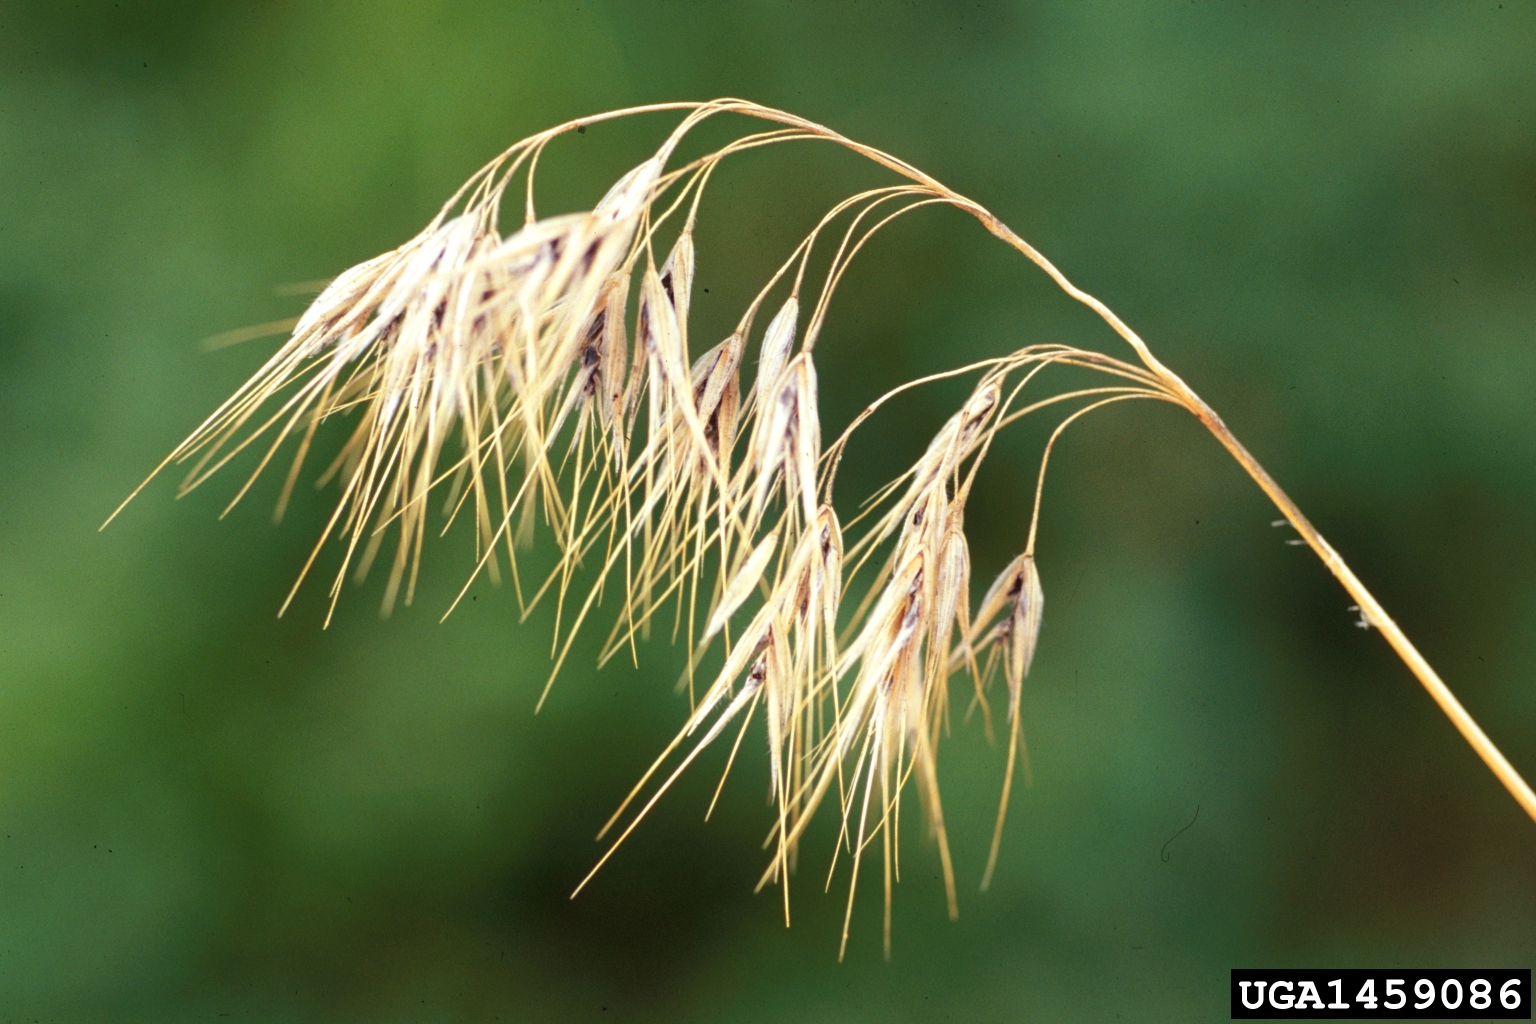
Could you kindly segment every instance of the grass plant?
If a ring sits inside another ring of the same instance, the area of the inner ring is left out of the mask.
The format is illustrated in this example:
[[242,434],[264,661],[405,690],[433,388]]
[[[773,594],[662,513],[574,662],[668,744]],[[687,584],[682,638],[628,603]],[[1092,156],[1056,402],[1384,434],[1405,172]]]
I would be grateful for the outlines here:
[[[362,580],[382,555],[389,566],[382,610],[412,601],[429,522],[469,517],[477,537],[476,577],[510,578],[524,613],[544,599],[557,604],[550,685],[605,595],[616,608],[600,657],[638,656],[638,644],[656,625],[687,641],[687,720],[598,834],[608,845],[579,892],[704,749],[730,742],[726,776],[755,718],[764,723],[774,815],[760,887],[778,885],[788,921],[790,881],[805,828],[829,800],[840,823],[826,884],[845,866],[849,880],[842,946],[865,861],[878,856],[883,872],[887,953],[902,791],[914,785],[939,853],[951,916],[958,911],[936,757],[951,718],[950,680],[965,675],[970,709],[1007,732],[1008,760],[982,889],[993,877],[1013,778],[1027,764],[1019,702],[1040,632],[1045,597],[1035,557],[1047,463],[1068,426],[1110,403],[1152,400],[1184,407],[1226,448],[1352,596],[1363,626],[1378,630],[1513,797],[1536,819],[1536,797],[1345,562],[1215,414],[1123,321],[984,208],[899,159],[786,112],[732,99],[628,108],[566,123],[518,142],[473,175],[417,237],[330,280],[299,320],[264,326],[292,334],[275,354],[156,468],[188,462],[183,495],[252,447],[261,452],[230,508],[294,441],[275,515],[280,520],[322,423],[339,418],[352,426],[339,454],[318,476],[341,497],[295,582],[296,591],[330,543],[343,549],[329,592],[332,611],[349,574]],[[850,262],[884,225],[926,206],[950,206],[972,216],[1102,318],[1131,350],[1128,359],[1065,345],[1037,344],[903,385],[872,403],[837,437],[823,443],[815,352],[833,295]],[[704,348],[688,338],[697,215],[712,174],[732,154],[795,141],[830,141],[885,167],[896,180],[836,203],[782,262],[724,340]],[[975,478],[1000,430],[1034,414],[1061,416],[1042,451],[1024,548],[974,603],[964,512]],[[684,116],[653,155],[619,179],[589,213],[540,218],[534,198],[539,155],[558,137],[599,121],[668,110]],[[833,504],[838,472],[849,438],[902,391],[954,376],[974,378],[972,390],[912,466],[843,521]],[[767,124],[703,155],[669,166],[692,128],[726,114]],[[518,555],[542,530],[559,553],[553,573],[528,580]],[[1095,386],[1051,390],[1063,366],[1099,375]],[[522,200],[522,226],[502,235],[503,201]]]

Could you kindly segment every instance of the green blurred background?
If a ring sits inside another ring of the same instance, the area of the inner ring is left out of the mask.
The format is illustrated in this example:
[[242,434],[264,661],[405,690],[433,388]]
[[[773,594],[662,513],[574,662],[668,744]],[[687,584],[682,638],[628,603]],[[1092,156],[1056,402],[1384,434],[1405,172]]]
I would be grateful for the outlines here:
[[[679,651],[655,640],[641,667],[592,668],[594,629],[538,718],[531,711],[548,667],[549,608],[519,626],[512,592],[483,585],[444,625],[436,620],[468,573],[471,540],[462,529],[432,547],[416,605],[380,621],[381,578],[349,591],[324,632],[324,577],[274,618],[335,495],[304,490],[281,528],[269,525],[280,473],[219,522],[238,471],[178,503],[160,479],[103,535],[95,529],[121,498],[274,348],[270,339],[206,354],[200,338],[299,311],[277,285],[327,276],[412,236],[480,162],[518,138],[568,118],[623,105],[734,94],[785,107],[900,155],[989,206],[1133,325],[1221,414],[1353,565],[1518,767],[1536,776],[1536,426],[1536,7],[1524,2],[1424,5],[861,3],[0,3],[0,1018],[69,1021],[1176,1021],[1225,1019],[1231,966],[1530,966],[1536,955],[1536,832],[1376,634],[1353,628],[1348,598],[1210,438],[1178,410],[1134,403],[1100,413],[1069,434],[1054,463],[1040,537],[1048,615],[1025,703],[1036,783],[1016,791],[994,890],[977,893],[1004,761],[973,722],[940,754],[963,913],[947,921],[933,844],[907,829],[891,963],[881,959],[878,872],[867,875],[846,963],[835,960],[844,882],[820,893],[831,833],[808,843],[789,930],[774,896],[752,896],[768,822],[760,738],[749,746],[713,822],[700,821],[725,751],[705,759],[577,901],[565,898],[598,854],[592,835],[687,711],[671,691]],[[896,381],[1035,341],[1066,341],[1126,354],[1108,330],[961,214],[929,211],[892,227],[849,273],[818,351],[829,428]],[[703,210],[695,338],[717,337],[828,200],[884,177],[843,153],[805,146],[727,164]],[[977,575],[987,581],[1021,547],[1042,426],[1027,425],[998,446],[969,513]],[[673,123],[659,117],[570,136],[552,151],[542,178],[547,212],[587,207]],[[841,478],[845,510],[916,455],[964,389],[924,391],[878,423]]]

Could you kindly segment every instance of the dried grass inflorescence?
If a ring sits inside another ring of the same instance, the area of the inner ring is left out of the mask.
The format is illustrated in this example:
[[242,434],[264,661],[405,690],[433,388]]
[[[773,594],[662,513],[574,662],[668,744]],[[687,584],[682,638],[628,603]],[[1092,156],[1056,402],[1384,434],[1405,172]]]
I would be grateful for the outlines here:
[[[361,579],[384,551],[390,564],[382,609],[412,598],[431,508],[441,495],[447,522],[468,513],[478,535],[478,573],[510,574],[525,610],[548,594],[556,601],[555,673],[608,587],[622,590],[602,659],[629,652],[660,615],[688,640],[689,717],[599,835],[613,837],[594,874],[698,755],[734,730],[726,774],[758,713],[765,727],[774,818],[761,885],[779,884],[788,918],[790,877],[805,828],[830,798],[840,822],[827,883],[845,860],[851,873],[843,945],[863,859],[877,847],[883,869],[887,952],[902,791],[914,785],[940,857],[951,916],[957,901],[938,782],[937,749],[949,722],[951,677],[968,672],[971,704],[992,728],[991,687],[1002,676],[1008,760],[983,889],[994,871],[1012,781],[1023,750],[1020,698],[1040,633],[1045,598],[1034,552],[1047,459],[1066,426],[1103,405],[1146,398],[1181,405],[1210,427],[1336,573],[1401,653],[1412,646],[1322,539],[1204,403],[1117,318],[984,209],[899,160],[796,116],[739,100],[626,109],[563,125],[519,142],[474,175],[415,239],[342,273],[320,293],[275,355],[161,464],[192,462],[180,492],[192,490],[250,445],[266,446],[233,506],[291,438],[297,439],[276,511],[280,519],[321,422],[340,417],[353,425],[340,453],[318,478],[339,485],[340,498],[294,589],[333,539],[344,549],[330,592],[332,609],[349,572]],[[901,214],[936,203],[967,211],[1096,311],[1133,347],[1138,363],[1063,345],[1037,345],[937,376],[976,375],[975,388],[911,467],[843,523],[833,505],[835,479],[849,437],[909,383],[872,403],[832,444],[823,446],[814,347],[842,272],[872,235]],[[696,216],[709,178],[724,159],[745,150],[797,140],[829,140],[887,167],[902,182],[854,195],[831,208],[750,303],[733,332],[695,357],[689,335]],[[1044,447],[1024,549],[973,605],[964,507],[996,434],[1022,416],[1069,407]],[[547,143],[584,124],[661,109],[686,112],[655,154],[622,177],[590,212],[542,219],[535,214],[535,168]],[[704,119],[735,113],[777,124],[669,169],[677,145]],[[517,558],[543,521],[559,556],[553,572],[526,595]],[[1060,365],[1102,374],[1101,386],[1037,395],[1039,374]],[[501,236],[502,201],[522,174],[523,226]],[[813,250],[842,225],[819,287],[807,281]],[[1465,712],[1419,673],[1448,713]],[[755,376],[742,383],[755,347]]]

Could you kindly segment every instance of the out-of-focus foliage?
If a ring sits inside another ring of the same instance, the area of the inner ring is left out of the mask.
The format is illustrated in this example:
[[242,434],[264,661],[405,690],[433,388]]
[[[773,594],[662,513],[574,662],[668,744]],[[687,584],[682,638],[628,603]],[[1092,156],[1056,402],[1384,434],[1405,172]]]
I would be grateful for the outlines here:
[[[936,852],[913,827],[904,836],[892,965],[880,960],[878,891],[864,893],[847,964],[834,961],[841,897],[819,893],[833,832],[807,840],[790,931],[774,897],[752,897],[767,826],[762,761],[751,740],[714,821],[700,822],[725,751],[687,779],[575,903],[565,897],[599,851],[590,838],[687,711],[671,689],[681,652],[653,639],[640,666],[591,670],[592,635],[535,719],[553,612],[519,623],[513,593],[482,584],[444,625],[436,620],[469,571],[471,540],[461,530],[432,546],[415,607],[378,619],[379,580],[347,592],[333,628],[322,633],[323,584],[273,618],[333,497],[304,491],[280,529],[269,524],[279,473],[219,522],[238,477],[222,477],[180,504],[160,481],[103,535],[94,529],[124,494],[271,351],[270,341],[204,354],[199,338],[299,311],[274,286],[323,277],[410,237],[480,162],[517,138],[572,116],[633,103],[734,94],[792,110],[898,154],[990,207],[1120,313],[1218,410],[1375,590],[1517,766],[1536,775],[1536,327],[1536,9],[1524,4],[1359,5],[1249,4],[219,4],[0,4],[0,1002],[6,1019],[199,1020],[1185,1020],[1225,1018],[1228,968],[1246,965],[1529,965],[1536,950],[1536,833],[1376,635],[1352,628],[1347,598],[1209,438],[1177,410],[1141,404],[1104,411],[1067,436],[1048,482],[1039,556],[1049,602],[1025,707],[1035,786],[1017,789],[993,891],[977,894],[1004,759],[960,706],[940,761],[962,896],[960,921],[946,921]],[[900,379],[1040,340],[1118,349],[1113,335],[960,214],[936,212],[899,223],[854,264],[819,346],[824,411],[835,426]],[[719,335],[823,204],[880,175],[824,146],[752,155],[725,169],[701,216],[695,338]],[[989,579],[1022,545],[1041,426],[1013,434],[989,463],[969,517],[979,578]],[[541,172],[549,212],[585,207],[672,122],[656,117],[562,140]],[[916,394],[851,451],[840,482],[845,509],[912,460],[962,392],[957,385]]]

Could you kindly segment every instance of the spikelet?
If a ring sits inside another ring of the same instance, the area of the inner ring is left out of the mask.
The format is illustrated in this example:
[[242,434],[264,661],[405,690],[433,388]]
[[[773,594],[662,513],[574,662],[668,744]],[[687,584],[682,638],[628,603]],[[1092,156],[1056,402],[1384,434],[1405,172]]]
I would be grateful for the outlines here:
[[762,343],[758,363],[755,390],[759,409],[766,408],[770,403],[770,393],[778,384],[794,343],[799,310],[798,298],[792,295],[784,303],[769,324]]
[[712,614],[700,642],[707,642],[720,632],[733,615],[759,585],[777,547],[778,535],[776,531],[771,533],[753,549],[740,568],[732,574],[718,605]]
[[790,511],[799,510],[800,521],[808,523],[814,516],[817,488],[817,469],[821,454],[819,419],[817,411],[817,377],[810,353],[801,353],[788,363],[773,386],[758,392],[767,397],[757,408],[756,430],[741,472],[754,481],[751,504],[746,521],[749,532],[755,532],[776,487],[781,487]]
[[982,890],[988,889],[995,867],[1017,758],[1022,747],[1027,771],[1027,748],[1023,744],[1023,731],[1020,708],[1023,683],[1032,663],[1043,618],[1044,595],[1033,553],[1026,550],[999,575],[983,598],[976,617],[978,631],[985,630],[983,644],[989,641],[994,648],[994,660],[1002,660],[1008,693],[1009,750],[1002,795],[987,864],[982,881]]

